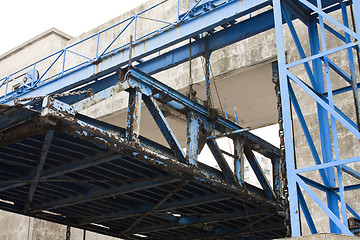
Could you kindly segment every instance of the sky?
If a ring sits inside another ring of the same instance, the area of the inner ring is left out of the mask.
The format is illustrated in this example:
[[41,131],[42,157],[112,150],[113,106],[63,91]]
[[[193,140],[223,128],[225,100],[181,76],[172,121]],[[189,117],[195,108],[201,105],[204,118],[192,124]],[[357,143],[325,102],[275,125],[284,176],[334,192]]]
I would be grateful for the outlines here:
[[54,27],[74,37],[90,30],[146,2],[148,0],[104,0],[100,1],[96,0],[64,0],[60,1],[40,0],[5,0],[1,2],[0,17],[0,56],[4,53],[49,29]]

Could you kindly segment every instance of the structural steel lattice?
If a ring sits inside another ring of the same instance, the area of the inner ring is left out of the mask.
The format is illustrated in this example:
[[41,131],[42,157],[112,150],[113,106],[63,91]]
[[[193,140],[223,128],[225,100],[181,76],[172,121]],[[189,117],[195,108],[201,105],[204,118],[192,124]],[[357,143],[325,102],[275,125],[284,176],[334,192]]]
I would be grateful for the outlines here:
[[[303,0],[295,1],[297,11],[302,13],[299,17],[308,31],[310,50],[310,55],[306,56],[305,51],[289,14],[290,5],[285,1],[273,0],[280,81],[284,128],[286,160],[287,165],[292,235],[297,236],[301,234],[300,226],[299,205],[302,209],[309,227],[312,233],[318,232],[307,203],[314,201],[329,218],[330,231],[333,233],[353,235],[348,226],[348,213],[359,220],[359,214],[346,202],[345,191],[356,191],[360,186],[353,181],[349,184],[345,184],[343,180],[343,171],[355,179],[359,179],[360,174],[345,164],[358,162],[360,159],[356,152],[352,153],[352,157],[344,158],[340,157],[341,148],[339,142],[339,125],[343,126],[345,131],[349,131],[360,141],[359,124],[359,113],[358,84],[356,80],[355,62],[353,49],[357,49],[358,55],[360,16],[360,1],[353,1],[353,23],[354,31],[349,26],[348,13],[346,7],[348,3],[342,0],[330,9],[323,1],[309,1]],[[318,122],[321,146],[321,155],[315,146],[313,138],[301,109],[301,99],[297,98],[294,90],[295,86],[299,88],[307,94],[316,102]],[[306,167],[297,167],[292,129],[291,108],[295,111],[313,158],[313,164]],[[301,59],[293,62],[287,62],[285,54],[285,43],[283,29],[283,20],[284,18]],[[343,94],[352,90],[355,108],[347,115],[335,105],[334,95]],[[349,69],[343,69],[339,63],[334,63],[334,53],[346,52],[345,58],[340,63],[346,62],[345,66]],[[308,78],[301,78],[292,68],[301,65],[306,72]],[[341,9],[341,23],[329,15],[336,7]],[[337,38],[343,43],[329,50],[329,41],[333,39]],[[342,78],[348,86],[334,87],[336,79]],[[326,194],[326,203],[316,194],[313,189],[320,190]],[[316,176],[314,172],[318,172],[321,178],[322,183],[315,181]],[[356,124],[349,116],[356,111]],[[311,200],[305,201],[303,191],[309,196]],[[312,178],[304,174],[309,172],[314,173]]]
[[[163,21],[164,27],[143,36],[137,36],[137,21],[142,14],[163,4],[166,0],[151,8],[87,38],[2,79],[1,86],[4,91],[1,101],[1,142],[0,159],[1,167],[0,204],[3,209],[128,239],[202,239],[265,239],[285,236],[283,194],[280,182],[283,177],[280,160],[280,150],[222,117],[207,106],[201,105],[149,76],[189,60],[189,51],[192,58],[206,56],[218,49],[275,27],[285,140],[286,163],[290,205],[291,231],[293,236],[301,235],[299,204],[312,233],[316,233],[317,229],[307,206],[313,200],[329,218],[331,232],[353,235],[347,224],[348,211],[358,220],[360,216],[345,201],[344,192],[358,189],[359,185],[343,186],[342,171],[358,179],[360,174],[345,164],[359,162],[359,156],[345,159],[340,159],[336,124],[341,124],[360,140],[358,126],[334,105],[333,95],[353,90],[355,109],[359,108],[355,65],[353,53],[359,46],[359,29],[351,30],[348,22],[347,5],[354,8],[354,26],[360,27],[360,1],[311,0],[268,1],[260,0],[199,0],[185,13],[177,15],[177,20],[171,23]],[[121,91],[129,92],[129,104],[126,130],[79,114],[81,110]],[[318,153],[302,112],[292,84],[296,84],[316,101],[322,154]],[[294,108],[316,164],[305,168],[296,168],[291,115]],[[140,136],[142,101],[150,112],[170,148]],[[187,120],[187,145],[184,153],[163,113],[164,106],[185,116]],[[300,61],[286,62],[283,23],[287,24],[300,56]],[[292,22],[298,18],[309,30],[311,54],[307,57]],[[217,170],[197,161],[197,156],[206,143],[209,147],[221,170]],[[256,174],[262,188],[248,185],[243,178],[243,153]],[[274,180],[272,184],[268,182],[255,156],[254,151],[270,159],[273,166]],[[235,153],[225,153],[217,146],[214,133],[229,137],[234,145]],[[339,51],[347,51],[348,71],[342,70],[329,56]],[[351,85],[338,89],[331,88],[330,68]],[[76,51],[76,47],[93,40],[97,41],[96,50],[91,57]],[[134,24],[134,41],[118,47],[117,42],[125,31]],[[327,50],[325,30],[345,43],[341,46]],[[120,26],[118,33],[105,48],[101,43],[102,33]],[[306,71],[310,84],[290,70],[298,65]],[[318,170],[323,183],[319,183],[301,173]],[[326,204],[319,198],[309,186],[326,192]],[[66,63],[70,54],[79,56],[83,60],[72,65]],[[231,170],[223,154],[231,155],[235,163],[235,173]],[[340,9],[344,23],[334,20],[329,14]],[[50,62],[45,71],[37,73],[37,65]],[[15,91],[9,91],[10,84],[15,81],[22,85]],[[191,45],[184,41],[190,38],[195,39]],[[27,81],[18,80],[26,73]],[[302,190],[309,195],[305,199]],[[61,68],[53,70],[58,63]],[[250,18],[244,17],[253,12]],[[340,217],[339,204],[343,222]]]

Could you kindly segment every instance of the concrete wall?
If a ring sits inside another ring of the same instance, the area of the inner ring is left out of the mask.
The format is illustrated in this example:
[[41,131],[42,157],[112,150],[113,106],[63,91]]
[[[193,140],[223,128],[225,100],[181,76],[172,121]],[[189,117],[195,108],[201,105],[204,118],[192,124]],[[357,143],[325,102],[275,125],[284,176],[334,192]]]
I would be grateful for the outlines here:
[[[66,226],[28,217],[3,211],[0,210],[0,239],[3,240],[62,240],[66,239]],[[91,232],[85,232],[86,240],[114,240],[119,238],[115,238],[106,236]],[[70,234],[71,240],[83,240],[83,236],[84,232],[81,229],[71,228]]]
[[339,235],[335,234],[315,234],[317,235],[312,235],[299,237],[289,238],[282,238],[277,240],[356,240],[360,239],[360,237],[348,236]]

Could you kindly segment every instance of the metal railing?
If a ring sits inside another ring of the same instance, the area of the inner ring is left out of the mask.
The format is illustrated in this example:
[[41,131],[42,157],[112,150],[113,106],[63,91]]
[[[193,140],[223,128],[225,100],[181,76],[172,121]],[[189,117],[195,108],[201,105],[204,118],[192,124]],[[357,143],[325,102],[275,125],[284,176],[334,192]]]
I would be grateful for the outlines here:
[[[92,63],[98,61],[102,58],[128,47],[130,42],[117,46],[115,43],[124,33],[131,26],[135,27],[130,35],[134,35],[133,44],[143,40],[153,35],[160,33],[169,28],[185,21],[190,17],[192,11],[202,2],[206,2],[209,0],[200,0],[184,13],[180,16],[180,1],[177,0],[177,17],[174,22],[170,22],[143,16],[147,12],[160,6],[170,0],[164,0],[126,19],[107,28],[70,45],[65,48],[35,62],[9,75],[0,79],[0,96],[4,96],[1,103],[13,98],[9,93],[16,91],[19,93],[30,91],[35,88],[48,81],[51,81],[79,68]],[[138,28],[138,19],[142,19],[149,20],[164,24],[165,25],[139,37]],[[96,47],[95,56],[89,56],[76,50],[77,47],[80,48],[91,41],[96,41]],[[122,25],[125,25],[119,30],[117,30],[116,36],[112,38],[111,42],[102,49],[100,47],[103,43],[101,37],[110,31]],[[81,60],[74,63],[69,62],[69,55],[74,55],[80,58]],[[38,74],[37,69],[40,65],[42,69],[46,69],[42,73]],[[24,76],[28,76],[26,81],[24,81]],[[15,89],[9,89],[13,87]]]

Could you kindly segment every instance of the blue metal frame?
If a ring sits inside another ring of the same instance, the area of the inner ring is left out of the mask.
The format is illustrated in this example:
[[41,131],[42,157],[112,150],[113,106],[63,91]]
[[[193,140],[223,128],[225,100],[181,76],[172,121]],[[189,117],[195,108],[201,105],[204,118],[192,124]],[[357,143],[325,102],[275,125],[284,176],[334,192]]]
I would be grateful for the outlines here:
[[[21,153],[31,148],[33,153],[42,152],[35,175],[32,166],[21,167],[23,172],[10,171],[13,175],[0,183],[0,198],[15,202],[13,207],[0,202],[0,208],[78,227],[128,239],[133,239],[133,234],[145,232],[155,236],[159,231],[165,233],[160,238],[175,233],[182,236],[174,239],[182,239],[184,231],[190,231],[185,238],[216,236],[220,238],[232,236],[236,239],[244,239],[256,229],[258,238],[284,236],[285,230],[282,221],[280,198],[279,188],[270,186],[254,156],[253,151],[259,152],[273,161],[275,168],[280,157],[279,149],[220,116],[209,118],[209,110],[204,106],[199,104],[137,69],[130,67],[120,85],[110,87],[110,91],[116,89],[129,92],[128,119],[126,130],[79,114],[74,107],[63,102],[50,95],[42,99],[42,108],[40,112],[19,106],[13,107],[2,105],[12,115],[17,110],[19,118],[13,123],[2,122],[4,138],[0,150],[0,163],[4,154],[12,154],[12,164],[31,161],[32,153],[25,156]],[[236,160],[245,147],[248,161],[255,162],[253,167],[264,189],[257,188],[237,178],[239,169],[232,171],[224,157],[224,152],[217,145],[215,139],[222,136],[239,143],[234,154],[226,153]],[[187,115],[189,132],[197,128],[190,137],[193,141],[189,144],[185,156],[158,103],[164,104],[183,115]],[[140,136],[140,122],[142,103],[143,101],[166,139],[171,149]],[[196,157],[207,143],[222,170],[220,171],[197,161]],[[27,201],[15,196],[22,192],[30,181],[29,196]],[[195,224],[214,224],[214,230],[192,229]],[[44,135],[42,149],[36,149],[32,142],[40,135]],[[199,213],[188,212],[187,207],[196,209],[199,204],[205,205]],[[62,143],[67,139],[63,135],[70,135],[71,141],[78,142],[76,146]],[[221,223],[240,221],[239,228],[226,226]],[[207,208],[211,210],[221,207],[221,211],[208,214],[200,212]],[[237,205],[224,207],[220,201],[235,201]],[[125,199],[114,211],[108,212],[108,208],[118,204],[121,198]],[[1,164],[0,172],[8,172],[8,166]],[[94,209],[89,208],[84,217],[84,206],[93,205]],[[114,166],[125,169],[120,173],[113,170]],[[160,223],[156,224],[151,223],[152,218],[160,219]],[[107,230],[93,224],[111,226]],[[19,212],[18,207],[24,204],[25,209]],[[119,220],[125,223],[113,225]],[[98,176],[103,176],[106,180],[100,180]],[[274,176],[277,182],[281,176]],[[62,159],[56,159],[56,155],[60,155]],[[127,176],[118,179],[123,173]],[[19,129],[23,135],[16,134]],[[28,119],[23,121],[20,116]],[[99,93],[91,97],[96,98]]]
[[[353,90],[354,103],[356,112],[358,114],[358,99],[354,57],[352,53],[353,48],[359,47],[360,29],[353,30],[349,29],[345,2],[335,4],[333,9],[341,9],[343,23],[338,22],[325,12],[324,1],[318,1],[299,0],[295,1],[302,10],[308,13],[308,17],[303,26],[308,28],[310,43],[311,55],[307,57],[288,13],[289,7],[281,0],[273,0],[278,59],[285,140],[285,147],[288,179],[292,236],[301,236],[301,231],[299,209],[299,203],[312,233],[317,233],[316,222],[312,217],[308,209],[308,204],[317,204],[329,218],[329,228],[331,233],[354,235],[347,226],[348,212],[356,218],[360,216],[345,202],[345,190],[356,190],[356,187],[344,186],[342,172],[348,173],[355,178],[359,176],[357,172],[344,164],[359,162],[359,156],[346,159],[340,159],[339,134],[337,130],[337,125],[341,125],[351,132],[354,136],[360,140],[360,134],[355,123],[334,104],[333,94],[345,93]],[[298,99],[292,85],[296,85],[317,103],[317,115],[320,133],[321,151],[321,158],[316,148],[300,106]],[[315,165],[302,168],[296,168],[294,139],[292,121],[299,121],[301,127],[310,149]],[[350,70],[350,75],[330,59],[330,54],[340,51],[347,51],[347,63]],[[286,41],[293,41],[298,50],[301,59],[293,62],[287,62],[285,55]],[[351,87],[334,89],[331,84],[330,68],[342,78],[351,85]],[[332,32],[331,38],[339,38],[345,43],[332,49],[327,49],[327,38],[326,31]],[[311,87],[299,77],[293,73],[291,67],[300,66],[304,69],[311,84]],[[311,172],[315,176],[315,170],[319,173],[323,183],[321,184],[305,177],[301,174]],[[326,204],[317,196],[309,186],[314,187],[326,194]],[[283,18],[292,35],[291,39],[284,39],[283,26]],[[355,21],[357,28],[360,26],[359,11],[355,11]],[[325,20],[336,26],[340,32],[325,24]],[[359,9],[360,1],[355,0],[353,5],[354,9]],[[291,115],[292,107],[295,111],[297,118],[293,120]],[[304,192],[311,198],[306,201],[303,195]],[[341,33],[345,33],[345,38]]]
[[[51,93],[62,92],[69,90],[88,82],[115,71],[129,62],[129,43],[122,46],[118,46],[114,49],[110,51],[103,51],[100,55],[98,52],[101,45],[101,34],[121,26],[125,24],[125,27],[120,29],[118,34],[106,48],[107,49],[111,46],[131,23],[135,23],[136,18],[167,1],[165,0],[142,12],[102,31],[80,41],[43,59],[1,79],[1,86],[5,86],[6,90],[5,95],[0,98],[0,103],[11,104],[14,97],[21,97],[44,96]],[[247,0],[242,2],[237,1],[215,0],[205,2],[212,8],[205,8],[201,4],[191,10],[191,14],[180,15],[181,21],[167,24],[161,28],[136,38],[132,45],[133,52],[132,57],[134,61],[141,61],[141,59],[152,54],[160,51],[190,38],[199,38],[199,35],[207,31],[214,31],[214,28],[233,21],[238,18],[245,15],[250,12],[271,4],[271,0],[263,1],[258,0],[254,1]],[[35,87],[31,88],[24,88],[18,91],[8,92],[8,82],[12,79],[16,79],[21,77],[22,72],[29,68],[33,68],[41,62],[53,60],[51,63],[36,82]],[[256,29],[248,28],[242,29],[240,25],[238,30],[242,36],[235,36],[229,31],[224,31],[225,38],[218,44],[214,38],[212,45],[209,41],[209,45],[208,50],[211,51],[248,37],[254,34],[268,29],[272,27],[271,15],[265,15],[266,19],[259,17],[261,23]],[[96,39],[97,43],[96,57],[86,56],[81,56],[85,60],[78,64],[65,67],[66,59],[70,55],[66,53],[70,50],[74,53],[71,49],[87,43],[92,39]],[[149,61],[156,66],[150,66],[151,72],[146,73],[154,73],[154,71],[165,70],[157,63],[165,63],[165,66],[170,64],[162,61],[168,61],[169,52],[153,61]],[[184,57],[186,43],[183,48],[178,48],[181,52],[171,51],[177,55],[175,63],[171,63],[169,67],[179,64],[185,61],[189,58],[187,50],[185,60]],[[62,70],[52,76],[45,77],[46,74],[62,56],[64,56]],[[199,56],[197,50],[194,55]],[[202,51],[206,48],[201,46]],[[140,63],[138,68],[141,69]]]

